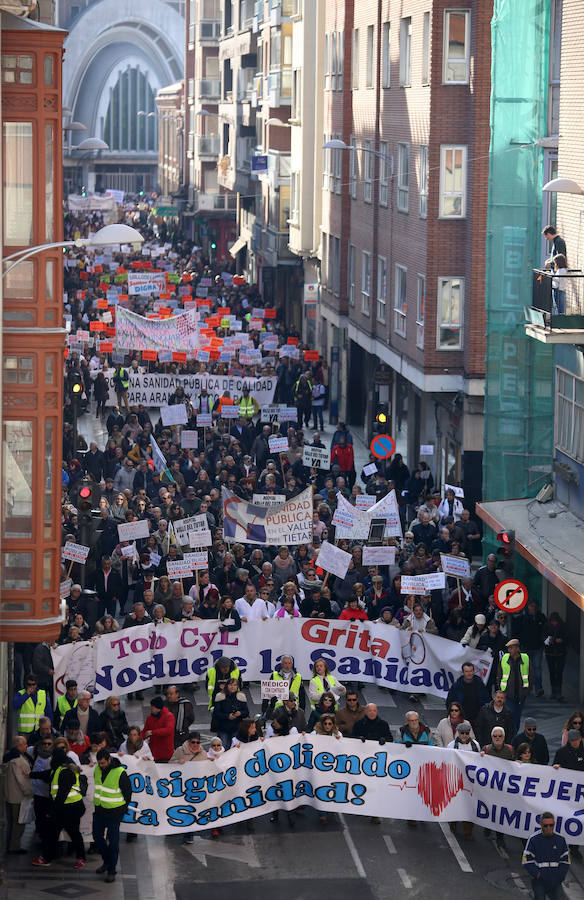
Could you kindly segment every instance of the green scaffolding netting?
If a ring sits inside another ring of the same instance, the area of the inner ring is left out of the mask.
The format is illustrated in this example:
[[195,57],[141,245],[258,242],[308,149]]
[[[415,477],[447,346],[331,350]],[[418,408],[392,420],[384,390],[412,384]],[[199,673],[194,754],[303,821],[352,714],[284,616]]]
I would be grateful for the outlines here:
[[550,0],[494,0],[492,33],[491,133],[486,274],[486,311],[487,319],[484,451],[483,458],[483,498],[489,500],[534,496],[550,474],[553,446],[553,380],[552,349],[525,335],[523,307],[531,305],[531,268],[540,265],[543,155],[536,141],[546,135],[549,41]]

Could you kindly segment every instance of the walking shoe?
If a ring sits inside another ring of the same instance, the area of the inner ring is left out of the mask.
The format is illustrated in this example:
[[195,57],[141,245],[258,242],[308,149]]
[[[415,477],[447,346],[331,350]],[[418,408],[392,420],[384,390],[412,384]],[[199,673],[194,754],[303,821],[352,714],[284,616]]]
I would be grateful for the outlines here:
[[47,867],[51,865],[51,862],[46,860],[44,857],[40,856],[32,859],[32,865],[40,867]]
[[105,864],[103,864],[95,870],[95,874],[104,874],[107,870],[107,868]]
[[74,869],[82,869],[86,864],[86,860],[81,858],[77,859],[74,865]]
[[105,880],[104,878],[105,883],[111,883],[115,882],[116,876],[114,873],[107,873]]
[[182,845],[190,845],[194,843],[194,834],[187,834],[183,839],[182,843],[184,844]]

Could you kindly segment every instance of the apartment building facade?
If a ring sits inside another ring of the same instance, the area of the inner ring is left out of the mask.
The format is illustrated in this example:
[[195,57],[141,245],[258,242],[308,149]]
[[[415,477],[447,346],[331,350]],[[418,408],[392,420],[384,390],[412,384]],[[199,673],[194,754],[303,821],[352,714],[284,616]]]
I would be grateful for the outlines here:
[[325,4],[322,75],[316,89],[323,91],[323,127],[316,143],[324,147],[322,168],[321,263],[318,341],[330,363],[340,417],[369,435],[377,402],[389,404],[391,429],[410,466],[422,458],[429,463],[438,482],[463,483],[470,498],[479,497],[483,420],[484,366],[484,268],[489,132],[491,2],[469,2],[455,8],[445,0],[380,0],[366,4],[337,0]]

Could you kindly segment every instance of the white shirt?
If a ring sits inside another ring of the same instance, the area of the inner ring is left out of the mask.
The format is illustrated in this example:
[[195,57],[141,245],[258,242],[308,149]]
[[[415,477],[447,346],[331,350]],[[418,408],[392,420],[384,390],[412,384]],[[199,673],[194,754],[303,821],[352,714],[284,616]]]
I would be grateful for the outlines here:
[[267,603],[259,598],[256,598],[252,606],[249,604],[245,597],[240,597],[235,604],[235,608],[242,619],[244,618],[250,621],[261,621],[262,619],[270,617],[270,611]]
[[[275,737],[280,736],[279,733],[275,732],[271,723],[267,726],[265,734],[265,738],[268,739],[275,736]],[[296,727],[291,727],[289,735],[298,734],[298,731]]]
[[131,754],[127,748],[127,742],[125,739],[120,746],[118,753],[121,755],[131,755],[137,758],[142,758],[154,761],[154,759],[148,743],[149,742],[144,741],[142,746],[139,751]]

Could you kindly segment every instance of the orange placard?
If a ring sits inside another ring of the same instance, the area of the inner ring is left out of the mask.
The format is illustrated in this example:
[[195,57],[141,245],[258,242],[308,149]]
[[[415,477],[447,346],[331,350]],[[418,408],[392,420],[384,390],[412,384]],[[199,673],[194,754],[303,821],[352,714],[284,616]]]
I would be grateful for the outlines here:
[[106,327],[105,323],[98,321],[91,321],[89,324],[89,330],[93,332],[99,332],[104,331]]
[[172,354],[172,358],[174,362],[185,363],[187,362],[187,356],[186,352],[173,352]]
[[140,270],[144,267],[141,261],[132,261],[131,264],[131,268],[134,270]]
[[94,273],[97,274],[101,274],[103,271],[103,265],[99,264],[94,266]]
[[305,350],[304,353],[304,361],[319,361],[319,352],[315,350]]
[[215,361],[219,359],[220,355],[220,350],[216,349],[211,349],[209,353],[209,356],[210,360],[214,360]]
[[81,280],[88,281],[89,279],[89,274],[85,271],[80,269],[79,273],[79,277]]
[[106,326],[105,332],[108,337],[115,337],[116,335],[116,330],[115,326],[108,326],[110,325]]
[[129,295],[127,294],[119,294],[118,297],[118,301],[120,304],[129,300]]
[[170,316],[172,311],[170,307],[159,307],[159,315],[162,317],[166,317]]
[[103,298],[98,298],[97,301],[97,308],[101,310],[107,310],[108,308],[108,303],[107,299]]
[[110,289],[110,285],[108,283],[104,282],[100,282],[99,286],[98,286],[100,290],[101,290],[105,293],[106,292]]
[[300,340],[296,337],[288,337],[287,341],[287,345],[290,345],[297,346]]
[[230,307],[218,307],[217,310],[217,315],[221,317],[230,315]]
[[123,267],[125,266],[118,266],[116,275],[117,273],[118,275],[122,274],[125,274],[127,270]]
[[269,319],[275,319],[276,317],[276,309],[274,308],[265,308],[264,313],[264,318]]
[[99,341],[99,353],[109,353],[113,352],[113,343],[110,341]]
[[169,300],[173,297],[172,296],[171,292],[161,292],[158,297],[162,300]]
[[157,361],[157,352],[153,350],[144,350],[141,354],[143,361]]
[[197,307],[206,306],[212,307],[212,300],[209,298],[197,298],[199,297],[195,298],[195,299]]
[[192,274],[189,272],[184,272],[182,276],[182,281],[183,283],[187,283],[191,281],[192,279]]

